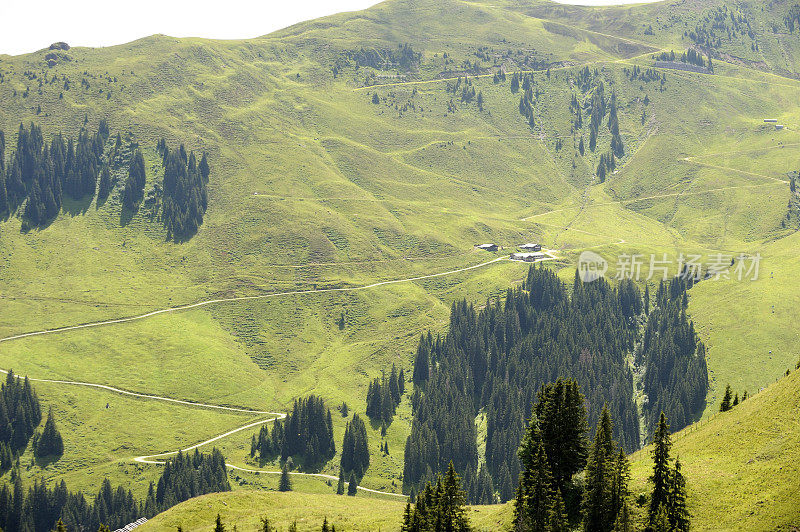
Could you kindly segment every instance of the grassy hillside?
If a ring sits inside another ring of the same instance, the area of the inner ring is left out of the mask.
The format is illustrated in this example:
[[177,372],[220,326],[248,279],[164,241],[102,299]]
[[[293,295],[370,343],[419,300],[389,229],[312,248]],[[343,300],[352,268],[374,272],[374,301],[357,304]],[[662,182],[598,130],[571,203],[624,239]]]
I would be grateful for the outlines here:
[[[141,527],[142,531],[174,529],[179,525],[186,531],[205,530],[213,525],[216,515],[220,514],[226,526],[234,526],[243,531],[256,530],[262,518],[267,517],[273,525],[284,531],[295,520],[300,531],[318,530],[325,518],[339,529],[350,530],[378,530],[395,531],[400,529],[405,504],[370,498],[339,496],[330,494],[316,495],[296,493],[237,491],[231,494],[216,494],[200,497],[186,502],[158,516]],[[471,524],[478,530],[496,530],[510,525],[511,512],[509,505],[471,506],[468,513]]]
[[[798,469],[795,443],[799,437],[796,416],[800,403],[800,370],[789,375],[728,412],[716,415],[673,436],[672,457],[679,456],[688,480],[690,510],[694,530],[790,530],[800,522],[800,513],[795,500]],[[296,519],[301,530],[315,528],[324,517],[348,530],[398,530],[404,503],[359,496],[355,498],[331,495],[332,487],[318,494],[236,491],[231,494],[219,494],[201,497],[182,504],[158,516],[146,525],[142,530],[160,530],[181,526],[186,530],[206,530],[219,512],[230,525],[236,524],[239,530],[254,530],[264,515],[284,529]],[[507,525],[512,513],[511,503],[503,506],[470,507],[470,520],[480,530],[492,530]],[[647,480],[653,468],[648,447],[632,455],[632,497],[634,501],[651,490]],[[635,513],[640,522],[646,514],[646,507],[634,502]],[[275,491],[278,481],[274,477],[266,481],[264,488]]]
[[[58,131],[75,136],[86,119],[91,128],[107,117],[113,132],[131,133],[144,149],[150,191],[164,176],[154,145],[158,139],[209,152],[212,170],[205,223],[188,243],[170,242],[161,224],[139,211],[129,220],[122,216],[118,187],[105,204],[66,202],[62,213],[46,228],[23,233],[19,212],[0,222],[0,337],[127,316],[213,299],[276,294],[267,298],[224,302],[129,322],[0,342],[0,365],[34,377],[80,380],[181,399],[283,411],[299,396],[319,392],[333,407],[343,402],[362,413],[368,382],[394,363],[409,370],[417,337],[426,330],[443,331],[451,302],[464,296],[479,306],[522,278],[527,267],[504,260],[465,271],[502,255],[473,251],[473,244],[492,241],[506,247],[537,240],[558,251],[564,276],[571,277],[580,251],[591,248],[614,263],[619,253],[762,253],[764,274],[757,283],[707,282],[692,290],[690,312],[709,350],[711,413],[726,382],[751,392],[773,381],[796,355],[797,332],[793,321],[797,226],[785,223],[790,198],[788,174],[800,168],[796,40],[786,27],[772,31],[790,7],[788,2],[728,4],[750,22],[760,48],[742,31],[714,47],[715,75],[658,69],[658,78],[633,75],[634,68],[653,69],[653,52],[697,45],[684,32],[707,23],[719,2],[665,2],[644,6],[588,9],[548,3],[389,0],[370,9],[311,21],[248,42],[154,37],[103,49],[73,48],[48,59],[49,49],[17,57],[0,56],[0,126],[12,148],[20,121],[41,123],[46,138]],[[57,408],[60,423],[73,429],[62,462],[26,469],[26,478],[65,479],[92,491],[105,476],[134,486],[140,496],[158,468],[131,464],[131,457],[187,446],[247,423],[248,417],[132,400],[113,421],[103,415],[108,393],[74,387],[69,405]],[[579,139],[588,139],[588,106],[596,85],[581,85],[584,67],[616,97],[625,154],[603,184],[593,175],[612,138],[606,121],[599,127],[597,149],[579,152]],[[363,485],[397,492],[411,410],[406,398],[387,434],[391,455],[379,458],[380,427],[369,426],[373,463]],[[519,112],[520,93],[511,92],[511,72],[531,70],[536,96],[533,128]],[[248,465],[249,432],[217,441],[233,464]],[[351,291],[290,294],[285,292],[357,287],[406,278],[410,281]],[[574,95],[583,109],[585,124],[575,130],[569,104]],[[45,406],[63,401],[56,385],[41,385]],[[484,105],[461,97],[465,73]],[[340,441],[346,419],[334,415],[336,440]],[[762,122],[769,116],[788,125],[782,132]],[[146,417],[159,419],[146,430],[131,430]],[[323,481],[308,480],[308,490],[326,489]],[[336,473],[337,457],[324,470]]]
[[[800,522],[800,507],[797,503],[797,480],[800,470],[797,459],[797,441],[800,436],[797,415],[800,405],[800,371],[796,371],[782,379],[728,412],[718,414],[673,436],[672,457],[679,456],[687,478],[689,509],[693,517],[692,524],[694,530],[793,530]],[[653,472],[649,447],[632,455],[632,494],[648,493],[647,478]]]

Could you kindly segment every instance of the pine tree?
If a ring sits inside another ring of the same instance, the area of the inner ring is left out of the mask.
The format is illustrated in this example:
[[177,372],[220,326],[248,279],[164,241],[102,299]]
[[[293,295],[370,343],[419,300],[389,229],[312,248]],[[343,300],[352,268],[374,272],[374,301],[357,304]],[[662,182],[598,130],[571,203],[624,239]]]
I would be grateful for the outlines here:
[[586,463],[588,453],[586,437],[588,430],[584,395],[580,393],[578,383],[573,380],[566,380],[559,378],[555,383],[543,385],[537,395],[535,410],[548,460],[556,487],[561,491],[574,474],[582,470]]
[[35,451],[36,457],[51,457],[49,456],[59,457],[63,454],[64,450],[62,438],[56,427],[53,414],[52,407],[49,410],[47,419],[42,433],[38,441]]
[[548,464],[538,420],[534,414],[530,421],[518,453],[522,469],[519,480],[514,507],[514,525],[516,530],[545,531],[548,525],[554,505],[553,481]]
[[584,495],[584,531],[589,532],[599,532],[610,530],[616,517],[613,501],[613,480],[616,467],[617,453],[616,444],[612,438],[613,428],[608,408],[604,406],[595,434],[586,469],[586,487]]
[[674,532],[687,532],[690,527],[690,516],[686,504],[686,485],[685,478],[682,473],[680,460],[677,458],[671,477],[671,486],[668,506],[669,520],[671,528]]
[[281,473],[278,490],[283,492],[292,491],[292,487],[291,480],[288,468],[288,464],[284,463]]
[[720,406],[720,412],[725,412],[729,411],[732,407],[732,391],[729,383],[726,387],[724,396]]
[[343,471],[342,471],[340,467],[340,472],[337,487],[337,492],[336,490],[337,495],[343,495],[345,490],[344,486],[345,484]]
[[445,531],[462,531],[469,530],[469,523],[466,514],[465,501],[465,494],[461,487],[461,481],[451,461],[448,468],[441,483],[442,489],[437,501],[437,529]]
[[365,424],[356,413],[346,425],[342,446],[341,462],[340,463],[341,469],[345,475],[349,475],[352,471],[358,479],[362,478],[370,463],[368,438]]
[[214,531],[215,532],[225,532],[225,527],[221,519],[221,515],[218,513],[216,520]]
[[657,520],[662,509],[666,511],[669,501],[670,494],[671,474],[670,470],[669,455],[672,443],[670,438],[669,427],[666,420],[666,416],[662,412],[658,426],[654,436],[653,443],[654,447],[652,453],[654,464],[653,474],[650,479],[653,484],[653,489],[651,497],[648,515],[651,526],[655,527]]
[[111,189],[112,184],[111,181],[111,176],[109,167],[106,164],[101,171],[99,186],[98,189],[98,197],[101,201],[105,199],[109,196]]
[[347,496],[355,496],[357,492],[357,486],[358,488],[357,480],[354,474],[355,473],[351,473],[349,477],[348,483]]
[[130,163],[128,178],[126,180],[122,198],[124,207],[129,210],[135,210],[141,200],[143,199],[146,176],[143,156],[141,151],[138,147]]

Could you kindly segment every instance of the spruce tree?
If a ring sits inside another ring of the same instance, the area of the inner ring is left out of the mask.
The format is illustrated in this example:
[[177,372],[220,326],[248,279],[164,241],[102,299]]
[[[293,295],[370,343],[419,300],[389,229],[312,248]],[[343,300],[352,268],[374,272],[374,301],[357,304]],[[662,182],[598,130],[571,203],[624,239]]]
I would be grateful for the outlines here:
[[616,517],[612,500],[613,491],[612,486],[617,458],[616,445],[612,438],[613,429],[610,415],[606,406],[604,406],[597,427],[586,469],[586,487],[584,495],[584,531],[589,532],[599,532],[610,530]]
[[42,433],[38,440],[35,452],[36,456],[40,458],[53,456],[60,457],[64,451],[63,441],[61,436],[56,427],[52,409],[52,406],[49,410],[47,419]]
[[574,474],[582,470],[586,463],[588,453],[586,437],[588,430],[586,415],[585,400],[576,381],[559,378],[555,383],[543,385],[538,393],[535,411],[539,424],[550,468],[557,488],[561,491]]
[[727,383],[723,399],[720,406],[720,412],[725,412],[729,411],[732,407],[732,392],[731,387]]
[[517,530],[545,531],[548,525],[554,505],[553,481],[548,464],[538,420],[534,414],[530,421],[518,453],[522,469],[519,480],[514,507],[514,525]]
[[342,471],[340,467],[340,472],[337,487],[337,492],[336,490],[337,495],[343,495],[345,490],[344,486],[345,484],[343,471]]
[[225,532],[225,527],[221,520],[221,516],[218,512],[218,514],[216,517],[215,527],[214,528],[214,532]]
[[357,492],[357,486],[358,488],[357,480],[354,474],[355,473],[351,473],[349,477],[348,483],[347,496],[355,496]]
[[690,516],[686,504],[686,483],[684,475],[682,473],[680,460],[677,458],[671,477],[671,486],[668,506],[669,520],[671,528],[674,532],[687,532],[690,527]]
[[670,450],[672,445],[666,417],[662,411],[657,429],[654,435],[652,456],[654,463],[653,474],[650,479],[653,484],[653,489],[648,514],[648,518],[651,526],[655,527],[661,511],[667,511],[670,494],[671,475],[669,457]]
[[284,463],[281,473],[278,487],[279,491],[286,492],[292,490],[292,485],[287,463]]

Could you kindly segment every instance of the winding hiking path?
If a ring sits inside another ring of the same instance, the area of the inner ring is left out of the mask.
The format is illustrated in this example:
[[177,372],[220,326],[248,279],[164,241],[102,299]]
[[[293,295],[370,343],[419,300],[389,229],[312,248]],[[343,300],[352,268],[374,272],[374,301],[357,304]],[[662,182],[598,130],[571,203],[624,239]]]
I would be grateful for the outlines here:
[[[245,296],[207,300],[195,303],[153,311],[140,315],[31,332],[0,338],[1,343],[31,337],[135,321],[162,314],[192,309],[214,304],[272,298],[284,296],[334,292],[344,292],[364,290],[389,285],[416,281],[451,275],[485,267],[498,262],[508,260],[506,257],[500,257],[475,265],[438,273],[378,282],[360,286],[339,288],[326,288],[310,290],[299,290],[251,296]],[[108,385],[79,381],[37,378],[29,378],[29,381],[64,385],[88,387],[122,395],[188,406],[226,411],[231,412],[270,416],[263,419],[243,425],[209,439],[178,450],[149,455],[138,456],[133,458],[136,463],[163,465],[166,461],[158,459],[197,449],[242,431],[285,418],[285,413],[264,411],[241,407],[218,405],[184,400],[144,393],[130,391]],[[226,462],[228,469],[257,474],[282,474],[280,471],[244,468]],[[339,480],[335,476],[319,473],[290,472],[291,475],[319,478],[326,480]],[[388,492],[357,486],[360,491],[375,494],[395,497],[406,498],[403,494]],[[7,370],[0,369],[0,373],[8,374]]]
[[485,267],[498,262],[509,260],[505,257],[499,257],[492,260],[475,265],[433,274],[429,274],[413,277],[378,282],[366,285],[351,287],[313,289],[309,290],[297,290],[249,296],[243,296],[205,300],[200,302],[157,310],[139,315],[81,324],[18,334],[0,339],[0,343],[31,337],[89,328],[136,321],[163,314],[193,309],[216,304],[274,298],[293,295],[303,295],[320,293],[351,292],[365,290],[383,286],[417,281],[451,275]]

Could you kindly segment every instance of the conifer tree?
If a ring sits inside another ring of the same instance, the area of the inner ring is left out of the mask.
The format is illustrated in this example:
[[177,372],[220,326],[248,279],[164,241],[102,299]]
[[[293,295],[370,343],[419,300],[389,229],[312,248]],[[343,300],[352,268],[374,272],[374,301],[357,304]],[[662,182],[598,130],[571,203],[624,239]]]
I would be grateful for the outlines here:
[[291,491],[292,487],[291,480],[288,468],[288,464],[284,463],[281,473],[278,490],[284,492]]
[[538,420],[534,414],[530,421],[518,453],[522,467],[514,507],[514,525],[516,530],[543,531],[547,529],[554,506],[555,501],[552,478],[549,467]]
[[216,517],[215,527],[214,528],[214,532],[225,532],[225,527],[221,520],[221,516],[218,512],[218,514]]
[[340,472],[337,487],[337,495],[343,495],[345,490],[344,486],[345,484],[343,471],[342,471],[340,467]]
[[341,468],[345,475],[349,475],[352,471],[358,479],[362,478],[370,463],[368,438],[365,424],[359,416],[355,414],[352,419],[347,423],[342,446],[341,464]]
[[357,486],[358,488],[357,480],[354,473],[351,472],[349,478],[348,483],[347,496],[355,496],[357,492]]
[[686,485],[685,478],[682,473],[680,460],[677,459],[672,473],[670,494],[668,506],[669,522],[671,529],[675,532],[687,532],[690,527],[690,516],[686,504]]
[[99,184],[98,191],[98,197],[101,201],[105,199],[109,196],[111,189],[112,184],[111,181],[111,176],[109,167],[106,164],[101,171]]
[[145,169],[143,156],[141,151],[138,147],[130,163],[128,177],[126,180],[122,198],[123,204],[127,210],[135,210],[139,203],[143,198],[146,179]]
[[669,502],[671,478],[669,455],[672,443],[670,438],[669,427],[666,420],[666,416],[662,412],[658,426],[654,436],[653,443],[654,447],[652,453],[654,464],[653,474],[650,479],[653,484],[653,489],[650,502],[648,516],[651,526],[655,527],[661,511],[667,511]]
[[543,385],[538,393],[535,408],[549,465],[557,488],[561,491],[574,474],[582,470],[586,463],[588,452],[585,436],[588,430],[586,415],[585,400],[576,381],[559,378],[555,383]]
[[723,399],[720,406],[720,412],[725,412],[729,411],[732,407],[732,392],[731,387],[727,383]]
[[613,428],[608,408],[604,406],[595,434],[586,469],[586,488],[584,496],[584,531],[589,532],[599,532],[610,530],[616,518],[613,497],[613,484],[617,458],[617,448],[612,436]]
[[52,409],[52,406],[49,410],[46,422],[42,433],[37,443],[35,451],[37,457],[47,457],[51,456],[60,457],[64,451],[63,441],[61,436],[56,427]]

